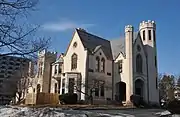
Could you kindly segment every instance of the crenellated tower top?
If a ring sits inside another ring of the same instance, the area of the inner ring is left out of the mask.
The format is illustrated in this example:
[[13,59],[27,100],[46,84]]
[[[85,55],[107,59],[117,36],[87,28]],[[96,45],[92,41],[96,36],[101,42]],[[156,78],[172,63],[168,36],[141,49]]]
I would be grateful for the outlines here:
[[147,28],[153,28],[155,30],[156,29],[156,25],[155,21],[147,20],[149,21],[142,21],[139,26],[139,30],[141,30]]
[[125,32],[132,32],[133,30],[133,26],[132,25],[128,25],[126,26],[125,27]]
[[38,52],[38,55],[39,57],[47,55],[48,56],[57,56],[57,52],[54,52],[48,51],[45,49],[43,50]]

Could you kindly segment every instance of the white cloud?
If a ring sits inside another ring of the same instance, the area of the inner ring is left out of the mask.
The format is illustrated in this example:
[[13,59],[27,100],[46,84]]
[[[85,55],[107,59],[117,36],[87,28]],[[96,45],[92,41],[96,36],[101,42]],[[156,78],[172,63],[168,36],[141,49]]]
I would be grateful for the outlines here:
[[65,31],[70,30],[76,28],[86,28],[84,29],[94,26],[94,24],[82,23],[78,23],[73,21],[67,20],[62,20],[58,22],[53,22],[44,24],[42,27],[44,30],[53,31]]

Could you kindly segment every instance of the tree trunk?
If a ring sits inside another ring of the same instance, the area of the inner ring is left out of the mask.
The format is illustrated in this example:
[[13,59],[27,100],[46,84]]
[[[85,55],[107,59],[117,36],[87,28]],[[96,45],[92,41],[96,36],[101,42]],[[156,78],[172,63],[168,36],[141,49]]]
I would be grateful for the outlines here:
[[93,105],[93,96],[90,96],[90,104]]
[[93,105],[93,97],[92,93],[93,95],[93,90],[91,88],[90,93],[90,97],[89,95],[90,100],[90,104]]
[[17,103],[19,103],[21,100],[21,94],[23,93],[19,92],[18,93],[18,99]]

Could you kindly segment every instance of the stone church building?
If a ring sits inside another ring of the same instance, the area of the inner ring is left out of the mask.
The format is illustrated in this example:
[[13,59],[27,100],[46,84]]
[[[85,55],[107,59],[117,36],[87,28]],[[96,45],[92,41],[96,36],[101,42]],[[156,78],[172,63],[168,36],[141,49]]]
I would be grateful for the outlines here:
[[57,93],[61,94],[66,93],[78,93],[78,100],[87,100],[86,94],[89,94],[91,89],[93,91],[94,103],[104,103],[108,100],[124,101],[126,103],[130,103],[130,96],[133,94],[142,96],[146,102],[151,103],[159,103],[159,95],[157,83],[157,65],[156,34],[156,25],[154,21],[147,20],[140,23],[138,31],[134,31],[133,26],[129,25],[125,26],[125,32],[124,39],[112,40],[107,40],[103,38],[90,33],[83,29],[75,29],[74,33],[65,53],[57,57],[57,52],[49,52],[45,50],[38,53],[39,58],[38,63],[38,72],[37,76],[38,80],[37,87],[34,92]]

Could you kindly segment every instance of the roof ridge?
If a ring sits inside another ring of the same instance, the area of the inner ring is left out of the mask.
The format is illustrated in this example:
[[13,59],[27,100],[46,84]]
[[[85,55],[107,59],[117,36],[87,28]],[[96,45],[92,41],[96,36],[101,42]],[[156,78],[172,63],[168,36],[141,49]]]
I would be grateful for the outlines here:
[[103,48],[105,54],[108,59],[112,59],[112,55],[110,41],[101,37],[95,35],[87,32],[84,30],[82,30],[76,29],[77,32],[82,42],[82,43],[86,49],[87,48],[90,52],[93,52],[95,48],[98,49],[96,48],[102,47],[102,50]]
[[80,30],[76,28],[76,30],[87,34],[93,36],[94,36],[100,39],[105,41],[109,41],[110,43],[110,41],[104,38],[91,33],[86,31]]

